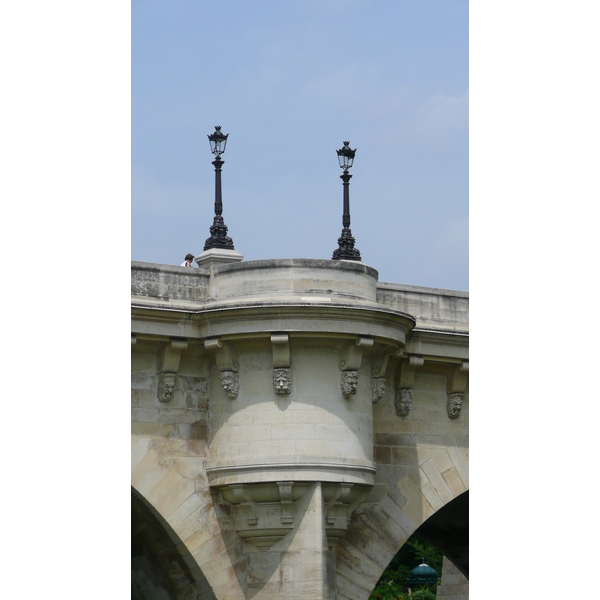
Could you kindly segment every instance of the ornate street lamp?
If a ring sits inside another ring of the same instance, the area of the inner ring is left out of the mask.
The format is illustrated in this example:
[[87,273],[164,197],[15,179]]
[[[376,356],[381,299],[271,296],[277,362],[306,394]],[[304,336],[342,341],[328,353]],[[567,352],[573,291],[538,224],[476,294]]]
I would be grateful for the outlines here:
[[350,149],[348,141],[344,141],[344,146],[337,151],[338,158],[340,167],[343,169],[343,173],[340,177],[343,181],[343,227],[341,236],[338,240],[338,248],[333,253],[332,260],[352,260],[361,261],[360,251],[354,247],[355,241],[352,235],[350,227],[349,188],[349,182],[352,176],[348,171],[352,166],[356,150]]
[[204,247],[205,251],[213,248],[234,249],[233,240],[225,234],[227,234],[228,229],[224,222],[222,215],[223,206],[222,203],[221,180],[221,168],[224,163],[220,157],[224,152],[229,134],[222,134],[220,126],[215,126],[215,132],[208,136],[212,153],[217,157],[212,163],[215,168],[215,201],[214,208],[215,214],[213,224],[210,228],[211,237],[206,240]]

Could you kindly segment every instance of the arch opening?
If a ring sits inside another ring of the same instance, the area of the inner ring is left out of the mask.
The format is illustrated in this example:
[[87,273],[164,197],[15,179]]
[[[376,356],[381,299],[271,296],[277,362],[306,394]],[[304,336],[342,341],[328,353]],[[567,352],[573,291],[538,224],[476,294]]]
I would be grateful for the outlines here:
[[178,536],[169,525],[143,497],[132,487],[131,501],[131,600],[188,600],[192,598],[200,600],[217,600],[203,573]]
[[[446,504],[419,526],[407,540],[403,543],[382,574],[369,597],[374,600],[392,590],[405,594],[407,589],[406,580],[411,569],[417,566],[417,562],[423,555],[427,564],[436,570],[438,577],[442,578],[442,562],[443,556],[454,564],[468,580],[469,572],[469,496],[467,490]],[[427,586],[430,594],[435,594],[435,587]]]
[[467,490],[446,504],[419,526],[413,534],[429,543],[450,560],[468,580],[469,574],[469,491]]

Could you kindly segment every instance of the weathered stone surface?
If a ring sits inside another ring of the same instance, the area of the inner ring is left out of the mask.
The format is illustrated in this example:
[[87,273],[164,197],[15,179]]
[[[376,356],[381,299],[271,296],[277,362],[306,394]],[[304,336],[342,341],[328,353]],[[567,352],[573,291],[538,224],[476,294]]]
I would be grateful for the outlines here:
[[[459,417],[447,418],[448,377],[468,361],[468,296],[462,293],[377,283],[377,272],[361,264],[345,264],[341,261],[283,260],[221,265],[208,271],[134,263],[132,273],[132,330],[137,341],[132,347],[132,485],[154,511],[183,557],[156,586],[155,595],[170,588],[184,597],[229,599],[366,599],[391,558],[420,524],[468,489],[468,389],[464,390]],[[410,355],[421,361],[412,381],[410,409],[399,418],[394,390],[401,378],[397,368]],[[159,401],[161,350],[168,346],[180,351],[179,369],[168,402]],[[259,550],[240,529],[282,530]],[[230,353],[229,369],[223,370],[223,357],[216,352],[217,340]],[[224,498],[236,486],[253,486],[248,494]],[[199,569],[203,577],[191,581],[184,566]],[[137,586],[149,585],[140,562]],[[343,388],[343,377],[353,380]],[[381,357],[390,358],[384,369]]]
[[469,596],[469,584],[468,580],[448,558],[444,557],[443,562],[441,580],[440,584],[437,588],[436,598],[444,600],[468,600]]

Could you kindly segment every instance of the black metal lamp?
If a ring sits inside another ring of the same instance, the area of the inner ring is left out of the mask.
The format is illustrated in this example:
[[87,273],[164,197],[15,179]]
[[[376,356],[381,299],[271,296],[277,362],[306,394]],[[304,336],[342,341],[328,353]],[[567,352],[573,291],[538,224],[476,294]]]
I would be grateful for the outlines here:
[[209,229],[212,236],[206,240],[204,247],[204,251],[214,248],[220,248],[234,250],[233,240],[226,235],[228,230],[224,223],[222,215],[223,206],[222,203],[221,178],[221,168],[224,163],[219,156],[224,153],[227,141],[228,135],[221,132],[221,126],[215,126],[215,132],[208,136],[212,153],[217,157],[212,163],[215,168],[215,203],[214,207],[215,215],[213,224]]
[[343,227],[341,236],[338,240],[338,248],[333,253],[332,260],[352,260],[361,261],[360,251],[354,247],[355,240],[352,236],[350,225],[349,190],[349,182],[352,176],[348,170],[352,167],[356,149],[352,150],[349,145],[349,141],[344,141],[344,146],[337,151],[338,158],[340,167],[344,170],[340,177],[343,181]]
[[212,153],[218,157],[224,153],[227,141],[228,135],[230,134],[222,134],[220,126],[215,126],[215,132],[208,136]]
[[340,149],[336,151],[338,156],[339,164],[342,169],[347,170],[352,167],[356,149],[352,150],[349,146],[349,142],[345,141],[344,146]]

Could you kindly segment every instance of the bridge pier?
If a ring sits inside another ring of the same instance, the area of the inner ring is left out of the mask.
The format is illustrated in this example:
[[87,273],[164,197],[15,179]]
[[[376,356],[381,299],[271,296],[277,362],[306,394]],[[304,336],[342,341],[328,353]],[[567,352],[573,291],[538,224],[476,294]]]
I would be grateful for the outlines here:
[[335,567],[334,558],[328,548],[325,526],[325,514],[321,482],[311,483],[305,495],[298,502],[296,514],[298,523],[280,544],[265,551],[247,546],[247,555],[246,596],[255,600],[286,599],[299,599],[331,600],[335,599]]
[[[211,587],[195,600],[308,599],[364,600],[399,547],[421,523],[464,490],[467,483],[462,447],[466,429],[468,356],[463,338],[461,314],[439,294],[426,296],[427,305],[419,295],[378,289],[376,270],[362,264],[296,259],[229,264],[207,270],[140,266],[134,272],[132,314],[134,455],[133,485],[164,521],[184,561],[194,561]],[[447,314],[438,333],[433,327],[414,333],[417,318],[406,309],[432,314],[432,322]],[[464,407],[450,416],[446,407],[449,393],[464,396]],[[398,412],[397,394],[409,390],[411,403]],[[187,588],[199,587],[198,577]]]

